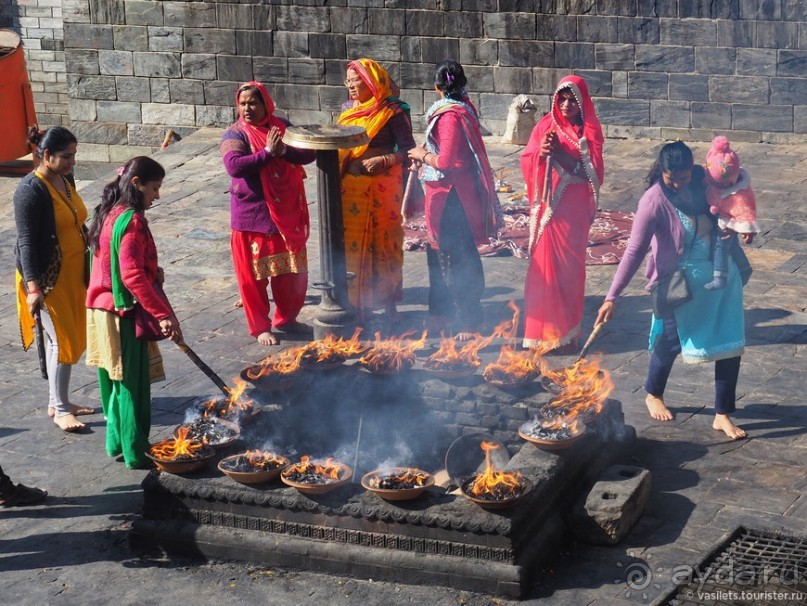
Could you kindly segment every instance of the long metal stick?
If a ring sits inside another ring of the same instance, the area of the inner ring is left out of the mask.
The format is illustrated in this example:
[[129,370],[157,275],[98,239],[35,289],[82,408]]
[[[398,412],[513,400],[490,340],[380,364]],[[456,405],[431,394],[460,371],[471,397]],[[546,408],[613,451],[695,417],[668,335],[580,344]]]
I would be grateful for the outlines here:
[[591,346],[599,335],[606,323],[604,320],[595,326],[583,347],[576,360],[577,362],[584,358]]
[[219,376],[204,362],[197,355],[184,341],[181,340],[176,342],[178,346],[194,363],[207,377],[211,379],[216,386],[220,389],[225,396],[230,397],[231,391]]
[[362,430],[363,416],[360,416],[359,420],[357,436],[355,451],[353,467],[353,483],[356,483],[358,480],[358,470],[357,470],[359,451]]
[[46,357],[46,350],[44,342],[43,326],[42,325],[40,309],[38,308],[34,311],[35,329],[35,338],[41,375],[43,379],[48,380],[48,375]]

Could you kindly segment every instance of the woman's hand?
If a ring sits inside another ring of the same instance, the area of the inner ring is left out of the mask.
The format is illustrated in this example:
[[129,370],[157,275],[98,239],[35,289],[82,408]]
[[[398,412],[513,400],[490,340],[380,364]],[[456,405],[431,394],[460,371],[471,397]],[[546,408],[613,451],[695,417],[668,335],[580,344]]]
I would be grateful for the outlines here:
[[415,169],[420,167],[424,162],[425,156],[429,153],[424,146],[417,146],[408,150],[407,155],[410,160],[412,160]]
[[595,326],[608,321],[613,317],[614,313],[615,305],[615,301],[604,301],[598,311],[597,317],[594,324]]
[[540,157],[545,157],[553,154],[557,150],[558,144],[558,137],[556,131],[549,131],[545,136],[541,143],[540,152]]
[[375,156],[377,157],[365,158],[360,161],[363,172],[368,175],[373,175],[382,174],[387,168],[385,164],[383,156]]
[[282,141],[282,132],[275,126],[268,131],[267,137],[266,150],[273,156],[281,156],[285,154],[286,148],[285,144]]
[[756,234],[754,233],[744,233],[740,234],[740,239],[741,239],[743,243],[749,245],[750,243],[751,245],[754,240]]
[[182,333],[179,322],[176,317],[172,315],[160,321],[160,325],[162,333],[173,341],[178,342],[183,339]]
[[163,268],[158,266],[156,276],[156,282],[161,285],[165,283],[164,282],[165,277]]
[[44,298],[41,291],[29,292],[26,296],[26,305],[28,309],[30,314],[33,316],[36,310],[44,307]]

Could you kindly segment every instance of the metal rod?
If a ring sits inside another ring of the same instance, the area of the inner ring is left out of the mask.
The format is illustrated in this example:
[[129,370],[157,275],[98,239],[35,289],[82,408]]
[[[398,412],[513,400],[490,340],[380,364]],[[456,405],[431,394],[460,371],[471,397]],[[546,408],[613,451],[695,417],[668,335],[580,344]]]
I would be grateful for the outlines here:
[[576,360],[578,362],[584,358],[591,346],[599,335],[606,323],[606,320],[596,325],[585,343]]
[[362,430],[363,416],[360,416],[359,420],[357,436],[353,467],[353,483],[356,483],[358,480],[358,468],[357,470],[359,451]]
[[43,327],[42,325],[40,309],[38,308],[34,311],[35,329],[35,337],[40,370],[42,378],[48,381],[48,375],[46,357],[46,351],[44,341]]

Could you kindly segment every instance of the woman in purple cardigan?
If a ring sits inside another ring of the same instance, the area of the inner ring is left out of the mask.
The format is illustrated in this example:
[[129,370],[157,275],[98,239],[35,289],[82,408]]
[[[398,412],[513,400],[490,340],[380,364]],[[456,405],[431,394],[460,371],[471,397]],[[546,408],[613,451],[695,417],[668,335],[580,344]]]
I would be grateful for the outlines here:
[[734,424],[729,415],[735,411],[736,387],[745,340],[742,283],[737,266],[732,261],[726,290],[709,290],[704,287],[712,278],[711,245],[717,231],[707,200],[702,166],[695,166],[690,148],[681,141],[664,145],[648,177],[649,186],[639,202],[628,246],[604,302],[599,310],[596,323],[607,321],[613,316],[616,300],[631,280],[649,251],[646,269],[648,291],[679,268],[684,268],[692,299],[659,317],[652,316],[649,347],[651,354],[646,384],[646,404],[653,419],[664,421],[673,420],[673,415],[662,396],[675,359],[680,352],[685,363],[715,362],[715,417],[712,426],[734,440],[746,437],[746,432]]

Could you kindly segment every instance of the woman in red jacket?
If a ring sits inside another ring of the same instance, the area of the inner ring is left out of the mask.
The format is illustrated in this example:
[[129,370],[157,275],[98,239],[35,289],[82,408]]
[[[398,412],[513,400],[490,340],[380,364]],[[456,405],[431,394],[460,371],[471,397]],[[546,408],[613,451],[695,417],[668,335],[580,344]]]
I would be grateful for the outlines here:
[[132,159],[119,170],[119,176],[105,187],[101,204],[96,208],[89,234],[90,245],[93,251],[93,265],[87,296],[87,364],[97,367],[102,404],[107,421],[106,451],[111,458],[122,455],[127,468],[149,467],[150,461],[145,455],[150,446],[148,438],[151,421],[151,402],[150,383],[164,378],[161,357],[156,342],[137,338],[133,310],[136,303],[158,320],[163,335],[174,340],[182,339],[179,322],[167,300],[161,294],[162,270],[158,265],[157,250],[144,213],[158,197],[165,171],[160,164],[144,155]]

